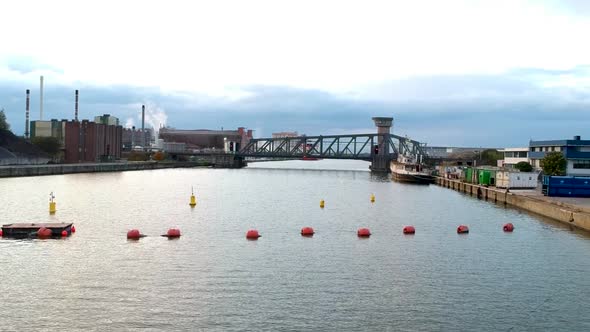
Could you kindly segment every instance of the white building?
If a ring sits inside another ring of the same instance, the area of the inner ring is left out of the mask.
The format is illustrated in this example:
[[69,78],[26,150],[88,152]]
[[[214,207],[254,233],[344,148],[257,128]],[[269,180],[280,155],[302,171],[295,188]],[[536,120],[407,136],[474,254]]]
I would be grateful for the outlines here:
[[506,148],[502,150],[498,150],[504,154],[504,159],[498,161],[498,167],[514,168],[514,164],[515,165],[520,162],[526,162],[530,163],[529,154],[529,147],[525,147],[521,148]]

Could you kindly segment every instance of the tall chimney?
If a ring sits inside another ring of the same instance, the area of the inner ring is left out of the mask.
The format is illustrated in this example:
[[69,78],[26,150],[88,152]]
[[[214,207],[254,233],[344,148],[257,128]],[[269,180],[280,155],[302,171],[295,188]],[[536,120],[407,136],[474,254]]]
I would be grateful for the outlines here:
[[145,138],[145,105],[142,105],[142,128],[141,132],[142,136],[141,140],[142,144],[142,148],[145,149],[145,143],[146,145]]
[[40,120],[43,120],[43,76],[40,76]]
[[135,126],[132,126],[131,135],[131,148],[132,150],[135,145]]
[[29,129],[29,115],[30,107],[29,109],[30,103],[30,91],[28,88],[26,91],[26,113],[25,132],[25,139],[29,139],[29,134],[30,136]]
[[78,122],[78,110],[79,94],[79,90],[75,90],[75,121]]

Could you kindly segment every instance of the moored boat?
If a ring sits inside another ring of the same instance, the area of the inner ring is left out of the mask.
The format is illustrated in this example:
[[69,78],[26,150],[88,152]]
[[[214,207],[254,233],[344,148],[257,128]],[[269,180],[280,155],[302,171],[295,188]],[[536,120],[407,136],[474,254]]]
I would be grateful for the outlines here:
[[412,163],[392,162],[390,166],[391,171],[393,180],[401,182],[413,183],[420,184],[427,184],[434,183],[435,179],[431,172],[424,168],[423,165]]

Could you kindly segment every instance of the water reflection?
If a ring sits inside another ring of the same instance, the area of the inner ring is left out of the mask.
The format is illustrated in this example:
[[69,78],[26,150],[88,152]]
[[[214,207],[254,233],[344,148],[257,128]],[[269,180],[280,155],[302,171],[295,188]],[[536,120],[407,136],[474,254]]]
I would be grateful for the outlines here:
[[[0,202],[4,202],[3,223],[18,221],[67,221],[76,223],[77,233],[64,241],[0,239],[0,302],[2,306],[2,329],[128,330],[136,328],[158,330],[426,330],[588,330],[590,280],[589,238],[562,225],[436,186],[414,186],[391,182],[387,176],[368,173],[368,163],[341,163],[337,161],[294,162],[297,167],[312,167],[316,170],[295,169],[292,163],[262,163],[239,170],[209,169],[187,169],[0,179]],[[46,194],[51,191],[57,192],[58,213],[53,217],[48,216]],[[171,227],[179,227],[184,235],[174,242],[158,236]],[[133,243],[126,240],[126,230],[136,227],[149,236]],[[360,242],[355,234],[359,227],[369,227],[373,236]],[[249,228],[258,229],[263,237],[256,241],[246,241],[245,234]],[[302,226],[312,226],[317,233],[310,239],[299,235]],[[191,185],[195,187],[197,206],[192,210],[188,205]],[[402,234],[403,225],[415,225],[417,234],[408,237]],[[458,224],[468,224],[471,232],[465,236],[455,234]],[[507,222],[515,223],[515,233],[505,234],[500,227]],[[319,199],[326,199],[326,208],[319,209]],[[376,203],[369,202],[371,193],[376,196]]]

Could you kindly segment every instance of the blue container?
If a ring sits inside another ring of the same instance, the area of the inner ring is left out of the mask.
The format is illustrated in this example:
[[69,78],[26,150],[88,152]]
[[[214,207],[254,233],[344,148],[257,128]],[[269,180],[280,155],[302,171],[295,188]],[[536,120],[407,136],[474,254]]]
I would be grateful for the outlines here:
[[548,196],[567,197],[590,197],[590,177],[557,176],[543,176],[543,193]]

